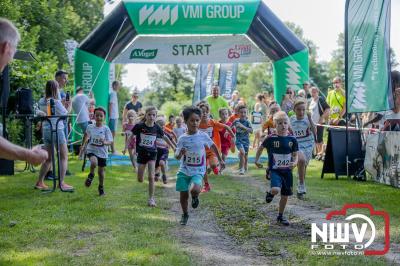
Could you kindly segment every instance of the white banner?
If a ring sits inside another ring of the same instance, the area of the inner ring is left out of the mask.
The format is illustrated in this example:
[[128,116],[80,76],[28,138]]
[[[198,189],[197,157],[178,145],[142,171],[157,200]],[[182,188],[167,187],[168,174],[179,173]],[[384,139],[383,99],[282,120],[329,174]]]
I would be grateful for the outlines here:
[[220,36],[138,36],[133,42],[131,46],[124,50],[124,52],[114,60],[114,63],[149,63],[172,64],[181,64],[198,63],[202,64],[225,63],[242,63],[265,62],[268,58],[244,35],[224,35]]

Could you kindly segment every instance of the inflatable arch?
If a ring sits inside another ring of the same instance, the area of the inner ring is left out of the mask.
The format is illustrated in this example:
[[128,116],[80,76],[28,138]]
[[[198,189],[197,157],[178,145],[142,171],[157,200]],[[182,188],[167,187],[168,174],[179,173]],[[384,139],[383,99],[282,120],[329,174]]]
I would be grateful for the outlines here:
[[97,105],[107,107],[109,88],[109,71],[111,63],[134,63],[175,64],[198,63],[241,63],[262,62],[269,58],[274,62],[274,90],[275,98],[280,100],[288,86],[292,87],[297,90],[308,77],[309,70],[308,55],[308,49],[261,0],[189,0],[185,1],[169,0],[122,0],[97,28],[93,30],[75,51],[75,86],[82,86],[86,92],[93,91]]

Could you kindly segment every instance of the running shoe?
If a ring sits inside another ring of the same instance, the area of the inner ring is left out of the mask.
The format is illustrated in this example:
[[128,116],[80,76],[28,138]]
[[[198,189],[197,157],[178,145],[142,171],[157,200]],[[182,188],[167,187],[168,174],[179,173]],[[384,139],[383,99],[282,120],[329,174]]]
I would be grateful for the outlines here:
[[167,179],[167,176],[164,174],[163,173],[162,178],[163,184],[167,184],[168,183]]
[[148,201],[148,206],[151,207],[156,207],[156,203],[154,198],[150,198]]
[[274,197],[274,195],[269,192],[267,192],[266,197],[266,203],[268,203],[272,202],[272,201]]
[[216,167],[212,169],[215,175],[218,175],[219,174],[219,170],[218,167]]
[[289,222],[285,217],[281,216],[278,215],[277,219],[277,223],[278,223],[285,226],[289,226],[290,224]]
[[245,169],[243,168],[242,167],[239,171],[239,175],[244,175],[245,173]]
[[94,176],[94,174],[90,173],[89,173],[87,178],[85,182],[85,186],[88,187],[90,187],[92,183]]
[[105,195],[104,188],[104,187],[99,185],[98,188],[99,196],[104,196]]
[[192,208],[195,209],[198,207],[199,203],[199,198],[197,195],[196,197],[192,197]]
[[156,181],[154,182],[158,182],[159,181],[160,173],[156,173],[155,176],[154,180]]
[[182,216],[180,222],[181,225],[186,225],[188,220],[189,216],[187,213],[185,214],[186,213],[182,214]]

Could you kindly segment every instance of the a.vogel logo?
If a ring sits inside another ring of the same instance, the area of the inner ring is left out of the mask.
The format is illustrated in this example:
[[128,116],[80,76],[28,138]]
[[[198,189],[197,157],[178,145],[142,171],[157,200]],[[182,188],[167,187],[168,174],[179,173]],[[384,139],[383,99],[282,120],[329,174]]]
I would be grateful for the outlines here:
[[299,74],[301,71],[300,65],[295,61],[289,61],[285,63],[289,66],[286,68],[286,77],[287,85],[289,86],[296,91],[300,89],[299,85],[300,83],[301,78]]
[[[312,223],[311,228],[311,248],[316,254],[327,255],[340,255],[359,255],[360,253],[366,255],[383,255],[388,252],[390,244],[389,227],[390,226],[389,215],[384,211],[375,211],[371,204],[345,204],[341,211],[332,211],[327,214],[326,220],[330,221],[334,217],[338,221],[326,223],[322,223],[322,228],[315,223]],[[376,226],[372,220],[371,217],[381,217],[384,221],[384,247],[377,249],[368,248],[376,241],[377,231]],[[370,211],[367,215],[355,213],[348,216],[347,211],[351,209],[366,209]]]
[[158,50],[159,49],[151,49],[147,50],[141,49],[135,49],[131,52],[130,57],[130,59],[153,59],[157,56]]
[[163,26],[164,25],[169,21],[170,21],[170,25],[174,25],[175,23],[178,19],[178,5],[172,8],[168,5],[164,7],[165,6],[161,5],[155,10],[154,5],[149,6],[145,5],[140,9],[139,14],[139,25],[145,24],[146,20],[148,25],[153,25],[151,24],[158,25],[161,21]]

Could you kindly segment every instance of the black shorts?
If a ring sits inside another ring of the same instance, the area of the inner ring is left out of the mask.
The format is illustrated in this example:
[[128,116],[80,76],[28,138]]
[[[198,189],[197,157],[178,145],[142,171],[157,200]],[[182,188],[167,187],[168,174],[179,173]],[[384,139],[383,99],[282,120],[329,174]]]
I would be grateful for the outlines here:
[[280,187],[281,189],[281,195],[284,196],[289,196],[293,195],[292,186],[293,188],[293,178],[292,171],[282,171],[272,170],[270,171],[271,183],[271,188],[274,187]]
[[161,161],[167,161],[169,152],[169,149],[165,149],[159,148],[157,150],[157,156],[156,160],[155,167],[159,167],[160,160]]
[[317,132],[316,139],[317,137],[316,142],[317,143],[323,143],[324,127],[322,126],[317,126]]
[[140,164],[146,164],[150,161],[155,161],[157,157],[157,153],[158,152],[154,151],[138,150],[137,155],[137,163]]
[[101,158],[92,153],[88,153],[87,156],[89,159],[93,156],[97,158],[98,166],[101,167],[106,167],[107,163],[107,159],[105,158]]

